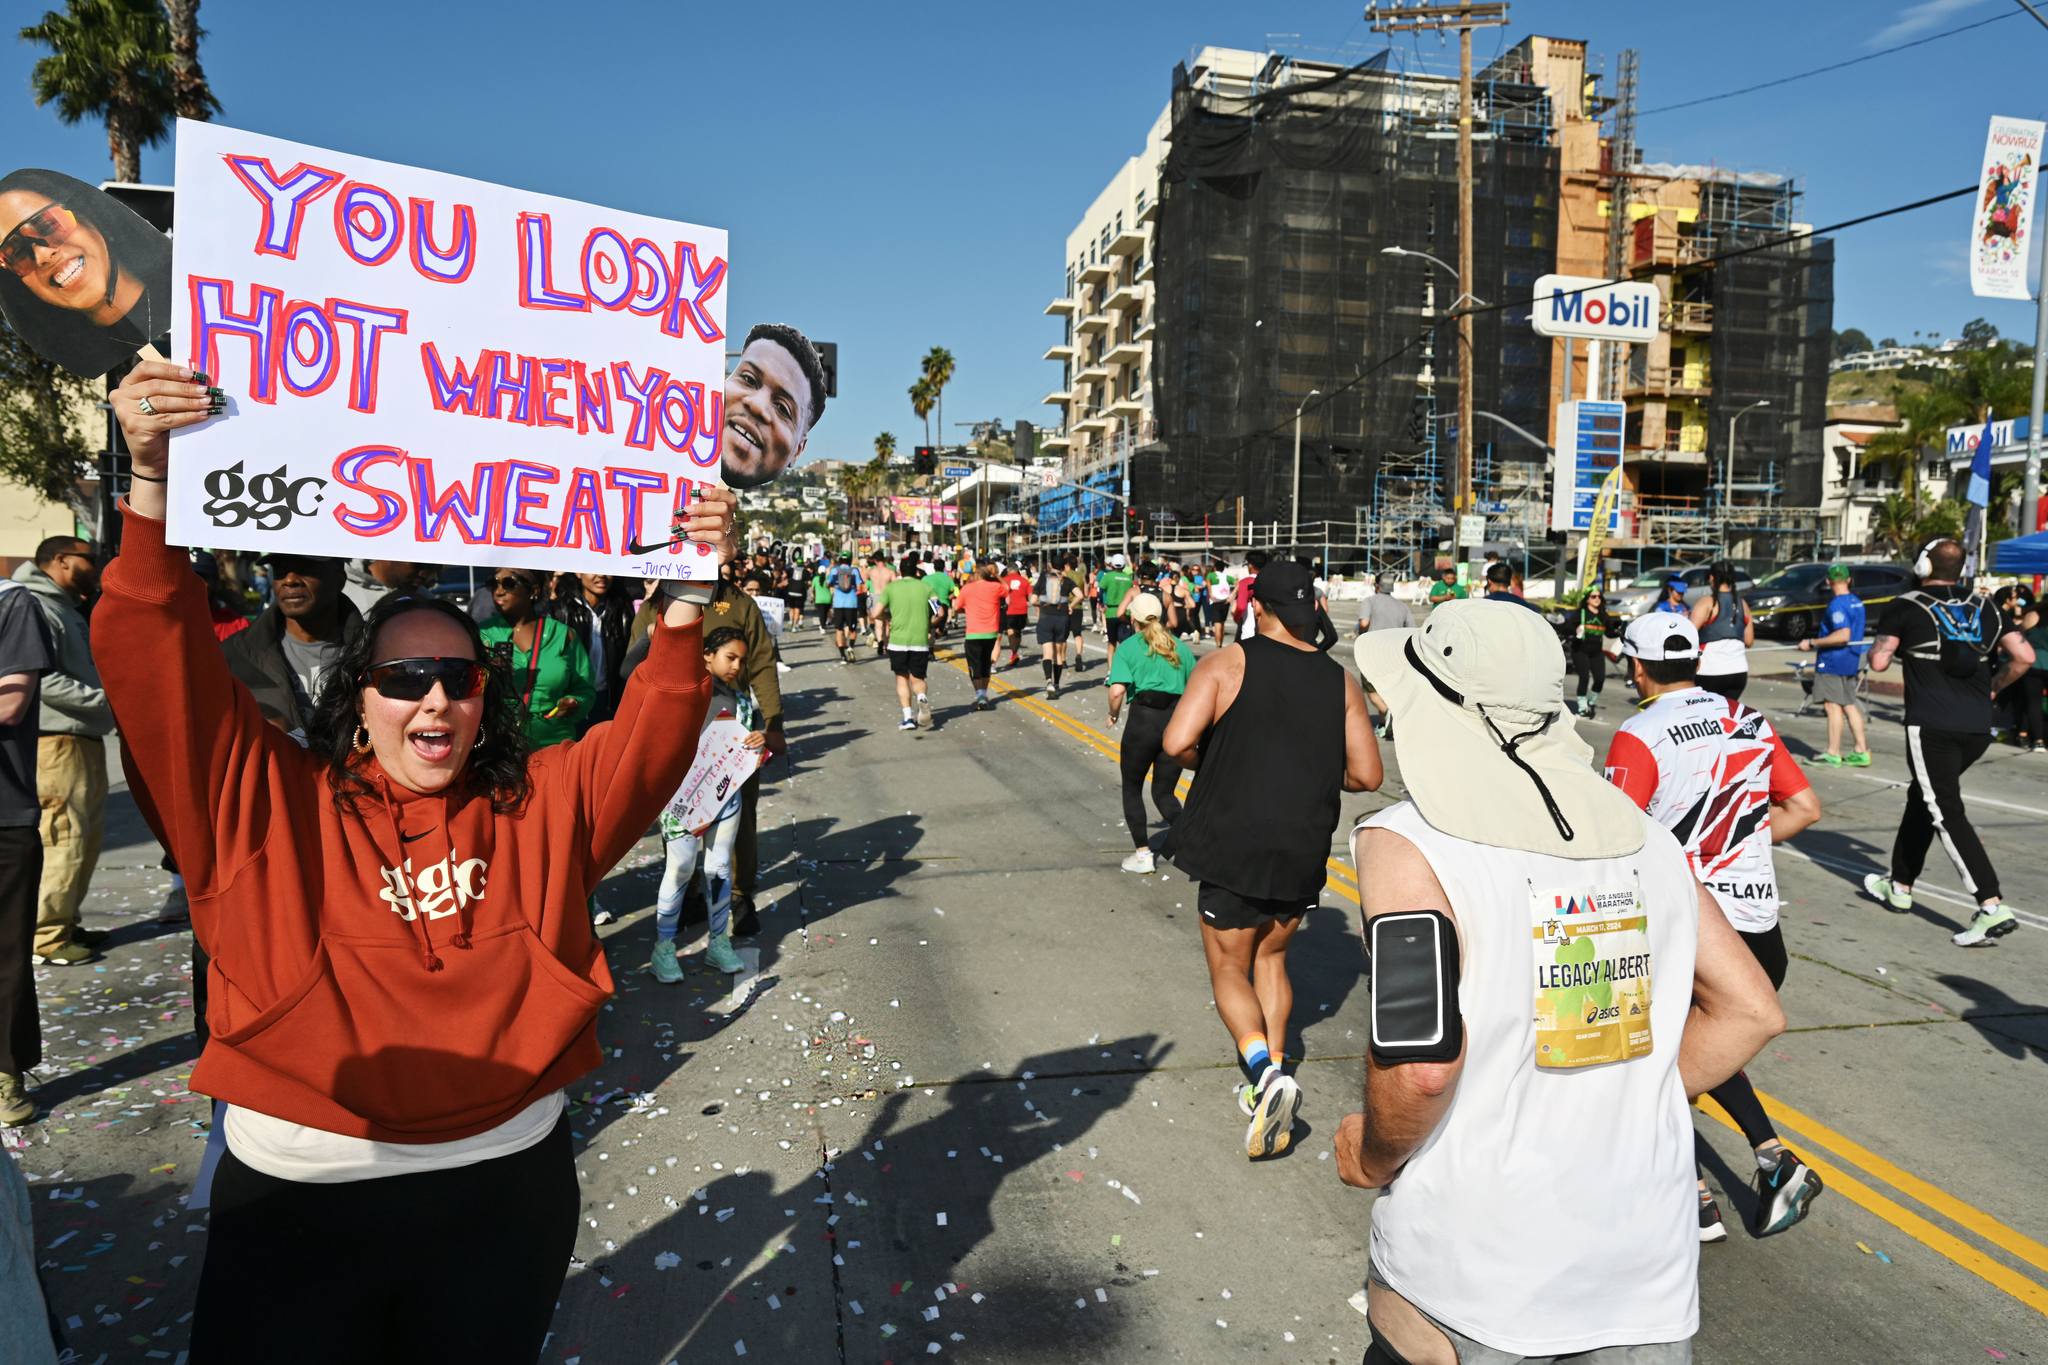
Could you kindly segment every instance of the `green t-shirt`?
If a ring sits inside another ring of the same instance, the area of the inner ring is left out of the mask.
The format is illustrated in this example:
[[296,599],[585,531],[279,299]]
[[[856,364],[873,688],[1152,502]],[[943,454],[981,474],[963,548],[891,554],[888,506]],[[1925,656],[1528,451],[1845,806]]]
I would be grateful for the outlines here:
[[827,568],[814,571],[812,582],[812,599],[814,604],[819,605],[829,604],[832,592],[831,580],[832,570]]
[[1449,600],[1460,600],[1467,599],[1469,595],[1466,585],[1459,583],[1446,584],[1439,581],[1432,586],[1428,599],[1432,604]]
[[1130,591],[1133,583],[1132,575],[1127,570],[1109,569],[1098,574],[1097,583],[1103,607],[1114,612]]
[[1176,658],[1170,660],[1154,652],[1142,635],[1135,633],[1116,647],[1107,683],[1112,686],[1122,684],[1133,692],[1154,691],[1183,694],[1194,664],[1194,655],[1185,643],[1175,640]]
[[932,588],[932,597],[950,606],[958,592],[957,584],[951,576],[942,571],[936,570],[925,576],[923,581]]
[[930,644],[931,602],[936,595],[927,579],[900,577],[893,581],[880,593],[881,608],[889,618],[888,644],[893,648],[928,649]]

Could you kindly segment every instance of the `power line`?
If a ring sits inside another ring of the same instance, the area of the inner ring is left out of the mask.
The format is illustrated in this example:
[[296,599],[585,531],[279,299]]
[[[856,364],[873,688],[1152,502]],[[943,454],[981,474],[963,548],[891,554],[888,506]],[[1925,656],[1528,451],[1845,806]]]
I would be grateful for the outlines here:
[[1685,109],[1784,85],[1844,69],[1928,44],[2019,16],[2019,11],[2011,11],[1860,56],[1786,76],[1711,95],[1704,96],[1639,112],[1638,118]]

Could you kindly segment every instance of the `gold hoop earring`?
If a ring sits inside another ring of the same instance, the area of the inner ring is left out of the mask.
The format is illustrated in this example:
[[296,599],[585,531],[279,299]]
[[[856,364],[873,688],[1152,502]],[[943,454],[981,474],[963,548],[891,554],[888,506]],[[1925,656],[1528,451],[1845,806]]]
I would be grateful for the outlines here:
[[359,723],[355,730],[352,746],[355,752],[359,754],[369,754],[372,749],[371,737],[365,726]]

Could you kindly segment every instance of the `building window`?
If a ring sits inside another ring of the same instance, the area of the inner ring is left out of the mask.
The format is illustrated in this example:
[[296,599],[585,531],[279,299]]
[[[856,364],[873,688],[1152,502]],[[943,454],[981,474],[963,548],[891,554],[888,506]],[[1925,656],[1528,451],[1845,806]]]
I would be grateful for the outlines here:
[[1119,236],[1123,233],[1123,213],[1120,211],[1115,214],[1114,225],[1115,234]]

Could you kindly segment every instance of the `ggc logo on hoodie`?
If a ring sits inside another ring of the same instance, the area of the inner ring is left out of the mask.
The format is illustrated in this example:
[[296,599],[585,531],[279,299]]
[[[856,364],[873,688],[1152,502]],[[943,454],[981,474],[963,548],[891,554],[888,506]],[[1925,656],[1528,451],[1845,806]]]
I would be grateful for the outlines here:
[[386,885],[379,892],[380,897],[405,921],[412,922],[420,912],[435,920],[452,916],[469,903],[484,897],[487,865],[480,857],[458,861],[452,851],[449,856],[414,873],[412,859],[407,859],[402,868],[382,867],[380,873]]

